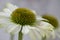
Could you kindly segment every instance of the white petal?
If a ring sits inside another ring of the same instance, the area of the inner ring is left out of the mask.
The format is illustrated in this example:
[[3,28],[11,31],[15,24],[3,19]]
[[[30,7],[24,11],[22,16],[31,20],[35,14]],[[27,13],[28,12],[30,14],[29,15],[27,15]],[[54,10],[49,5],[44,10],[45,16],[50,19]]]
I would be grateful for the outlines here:
[[3,13],[2,11],[0,15],[3,14],[5,16],[10,17],[12,12],[19,7],[16,6],[11,4],[12,3],[7,3],[7,8],[3,9]]
[[53,32],[46,29],[38,28],[36,29],[39,33],[40,31],[41,36],[44,37],[46,36],[46,39],[49,39],[51,35],[50,33]]
[[37,30],[41,35],[43,38],[46,34],[47,40],[50,36],[50,34],[54,29],[54,27],[50,24],[46,22],[42,21],[40,21],[35,24],[38,25],[34,27],[36,27],[35,30]]
[[24,26],[22,32],[23,34],[27,34],[30,30],[28,27],[30,26]]
[[4,12],[9,14],[10,13],[12,12],[8,9],[6,8],[2,10],[4,11]]
[[41,17],[38,17],[37,15],[36,19],[36,23],[35,21],[34,25],[31,26],[35,26],[39,25],[40,27],[40,22],[43,20],[49,21]]
[[[18,24],[14,24],[13,21],[12,23],[8,17],[4,17],[0,16],[0,23],[2,27],[7,28],[5,30],[9,33],[13,33],[13,34],[18,32],[20,30],[20,26]],[[18,28],[18,26],[19,26],[19,27]]]
[[19,8],[17,6],[10,3],[7,3],[7,7],[11,12],[15,10],[17,8]]
[[7,27],[5,25],[9,23],[10,23],[10,18],[9,17],[1,16],[0,17],[0,23],[1,27],[0,25],[1,28]]
[[43,36],[43,39],[46,35],[47,40],[50,36],[50,32],[49,31],[40,29],[41,30],[37,30],[40,34],[42,38]]
[[37,21],[45,20],[48,21],[48,20],[43,18],[39,16],[36,16]]
[[0,12],[0,16],[5,17],[9,17],[9,14],[8,14],[4,12]]
[[48,39],[49,39],[51,35],[49,34],[52,32],[45,32],[47,40]]
[[54,29],[51,33],[53,39],[55,39],[56,35],[55,36],[55,32]]
[[32,30],[30,30],[30,32],[28,34],[31,39],[32,40],[36,40],[36,36]]
[[58,34],[56,34],[58,38],[60,38],[60,34],[56,33]]
[[52,31],[54,28],[52,25],[46,22],[41,21],[40,23],[40,27],[39,25],[38,27],[45,30]]
[[[53,36],[53,33],[52,33],[54,29],[54,27],[50,24],[46,22],[41,21],[35,24],[38,26],[34,26],[36,27],[35,30],[37,30],[43,38],[44,37],[46,36],[47,40],[51,35],[50,34],[51,32]],[[38,24],[39,24],[40,25],[38,25]],[[33,30],[34,30],[34,29],[33,28]]]
[[[36,30],[43,38],[45,35],[45,31],[44,31],[41,29],[36,27],[35,31]],[[33,30],[33,29],[32,28],[32,30]]]
[[36,39],[41,40],[41,36],[42,37],[40,33],[36,30],[32,30],[36,36]]
[[15,34],[19,32],[21,28],[22,27],[18,25],[13,23],[9,23],[5,25],[7,26],[5,30],[6,30],[6,32],[13,34]]
[[32,10],[32,12],[36,15],[37,15],[36,12],[37,11]]
[[36,29],[36,27],[31,26],[27,27],[31,30],[32,29]]
[[20,33],[19,32],[21,28],[21,26],[16,26],[18,27],[13,28],[12,27],[10,31],[12,32],[9,33],[14,34]]
[[34,30],[37,31],[43,38],[45,35],[45,31],[44,31],[41,29],[37,27],[29,27],[30,30]]
[[60,30],[55,30],[55,34],[59,39],[60,37]]
[[10,18],[8,17],[0,16],[0,24],[5,24],[10,22]]
[[37,27],[29,27],[30,30],[34,30],[35,32],[39,33],[41,37],[44,37],[45,35],[45,31],[44,31],[41,29]]
[[5,14],[10,17],[12,12],[8,9],[6,8],[4,9],[3,10],[4,14]]

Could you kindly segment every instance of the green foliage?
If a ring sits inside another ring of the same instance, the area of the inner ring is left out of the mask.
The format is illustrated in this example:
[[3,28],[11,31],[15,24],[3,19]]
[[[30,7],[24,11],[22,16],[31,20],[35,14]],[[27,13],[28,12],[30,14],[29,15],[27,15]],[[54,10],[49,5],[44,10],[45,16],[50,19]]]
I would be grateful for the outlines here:
[[26,8],[18,8],[12,12],[11,16],[11,20],[15,23],[22,25],[32,25],[36,20],[35,14],[32,12],[33,11]]

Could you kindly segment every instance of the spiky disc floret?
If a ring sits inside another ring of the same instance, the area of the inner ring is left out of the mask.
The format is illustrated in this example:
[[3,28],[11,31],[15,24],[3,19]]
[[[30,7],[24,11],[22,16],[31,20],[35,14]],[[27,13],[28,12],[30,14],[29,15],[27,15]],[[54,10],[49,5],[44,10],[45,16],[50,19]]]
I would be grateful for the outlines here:
[[26,8],[18,8],[12,12],[11,17],[12,22],[22,25],[32,25],[36,20],[36,19],[35,15],[33,11]]

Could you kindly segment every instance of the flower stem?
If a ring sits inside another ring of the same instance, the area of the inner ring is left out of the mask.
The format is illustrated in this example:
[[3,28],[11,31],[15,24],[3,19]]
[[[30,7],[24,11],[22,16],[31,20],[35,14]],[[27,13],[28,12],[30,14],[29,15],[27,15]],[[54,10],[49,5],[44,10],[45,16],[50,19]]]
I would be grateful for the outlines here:
[[22,40],[23,39],[23,35],[22,32],[23,26],[22,26],[20,31],[18,35],[18,40]]
[[14,40],[14,35],[12,33],[10,36],[10,40]]
[[41,40],[46,40],[46,36],[45,36],[41,38],[43,39]]

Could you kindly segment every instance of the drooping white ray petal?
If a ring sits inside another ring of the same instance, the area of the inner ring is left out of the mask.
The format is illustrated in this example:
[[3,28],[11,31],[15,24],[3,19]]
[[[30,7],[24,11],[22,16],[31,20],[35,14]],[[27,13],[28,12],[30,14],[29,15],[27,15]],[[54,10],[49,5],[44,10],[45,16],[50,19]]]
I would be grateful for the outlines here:
[[27,27],[30,29],[36,29],[36,27],[32,27],[34,26],[30,27],[32,26]]
[[10,17],[12,12],[8,9],[6,8],[4,9],[3,10],[4,14],[5,14]]
[[17,6],[10,3],[7,3],[7,7],[11,12],[15,10],[17,8],[19,8]]
[[45,20],[48,21],[48,20],[43,18],[39,16],[36,16],[37,21]]
[[[41,35],[44,36],[44,35],[48,34],[54,30],[54,27],[50,24],[46,22],[41,21],[37,22],[35,27],[37,28],[35,29],[42,33]],[[49,35],[47,35],[47,36],[48,36]]]
[[21,28],[21,26],[16,26],[15,29],[13,28],[12,27],[10,31],[12,32],[9,33],[14,34],[19,33],[19,32]]
[[35,30],[37,30],[41,35],[43,38],[46,34],[47,40],[50,36],[50,34],[53,30],[53,26],[51,24],[43,22],[40,22],[39,25],[36,26]]
[[19,32],[19,31],[21,28],[18,24],[10,23],[9,23],[4,26],[8,26],[4,28],[7,28],[5,29],[6,31],[6,32],[14,34],[18,32]]
[[0,16],[1,15],[5,16],[10,17],[11,13],[16,9],[19,8],[17,6],[10,4],[12,3],[7,3],[7,8],[3,9],[3,12],[0,12]]
[[4,12],[9,14],[10,13],[12,12],[8,9],[6,8],[2,10],[4,11]]
[[[50,38],[49,37],[50,37],[50,32],[46,30],[40,29],[40,31],[38,30],[37,31],[39,32],[42,38],[45,38],[45,40]],[[46,37],[46,38],[45,38]]]
[[0,16],[5,17],[9,17],[9,12],[8,14],[4,12],[0,12]]
[[43,38],[45,35],[45,31],[44,31],[41,29],[36,27],[35,31],[36,30]]
[[40,34],[42,38],[45,38],[45,36],[47,40],[50,36],[50,32],[46,30],[38,28],[38,30],[37,30]]
[[46,36],[48,40],[48,38],[52,35],[49,34],[54,30],[54,27],[50,24],[46,22],[42,21],[40,21],[36,23],[36,27],[35,25],[37,31],[40,32],[40,33],[42,37]]
[[9,23],[10,23],[10,18],[9,17],[1,16],[0,17],[0,26],[1,24],[0,28],[2,28],[7,27],[5,25]]
[[57,34],[55,34],[59,39],[60,37],[60,27],[56,29],[55,32]]
[[33,9],[32,12],[36,15],[37,15],[35,11]]
[[55,32],[57,34],[55,34],[59,39],[60,37],[60,32]]
[[51,33],[53,39],[57,38],[56,37],[54,29]]
[[39,28],[35,27],[29,27],[30,30],[34,30],[40,33],[41,36],[44,36],[45,34],[43,30]]
[[52,25],[46,22],[41,21],[40,24],[40,26],[36,26],[42,29],[52,31],[54,28]]
[[2,27],[6,27],[4,25],[8,24],[9,22],[10,24],[10,18],[9,17],[1,16],[0,17],[0,25],[1,23]]
[[46,39],[49,39],[51,35],[49,34],[51,33],[46,31],[45,34],[46,35]]
[[30,30],[34,30],[40,33],[40,34],[43,38],[45,35],[45,31],[44,31],[41,29],[37,27],[29,27]]
[[36,36],[32,30],[30,30],[30,32],[28,34],[31,39],[32,40],[36,40]]
[[31,26],[40,26],[41,21],[44,20],[48,21],[48,20],[41,17],[38,17],[37,15],[36,19],[36,23],[35,21],[34,25]]
[[27,34],[30,30],[28,25],[26,26],[24,26],[22,32],[23,34]]
[[36,31],[38,30],[33,30],[34,34],[36,35],[36,39],[41,40],[41,36],[42,37],[40,33],[41,32]]
[[55,30],[49,31],[51,30],[41,29],[45,35],[46,36],[46,40],[47,40],[52,36],[53,39],[55,36],[54,32],[53,31]]

